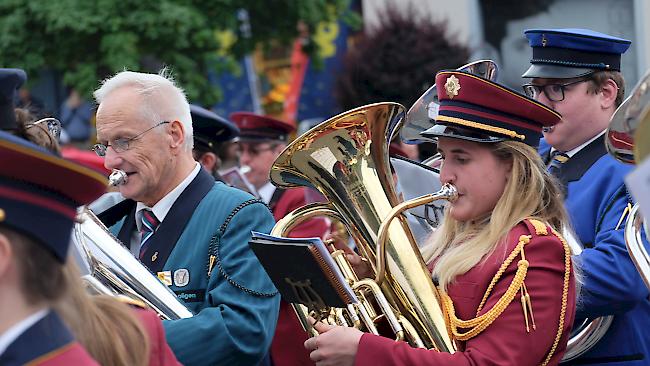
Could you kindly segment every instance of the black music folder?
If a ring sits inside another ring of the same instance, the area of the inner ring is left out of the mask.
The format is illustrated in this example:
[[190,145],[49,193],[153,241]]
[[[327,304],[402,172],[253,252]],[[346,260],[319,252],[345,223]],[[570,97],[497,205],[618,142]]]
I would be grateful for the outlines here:
[[278,290],[284,300],[290,303],[300,303],[311,309],[323,309],[327,307],[345,308],[349,304],[358,302],[356,296],[346,281],[320,238],[282,238],[256,232],[253,232],[249,244]]

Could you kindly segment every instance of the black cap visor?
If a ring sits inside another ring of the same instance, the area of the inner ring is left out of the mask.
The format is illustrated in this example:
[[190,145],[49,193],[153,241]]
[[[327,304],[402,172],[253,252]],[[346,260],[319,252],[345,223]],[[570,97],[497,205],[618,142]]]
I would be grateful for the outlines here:
[[532,64],[526,72],[522,76],[522,78],[534,78],[557,79],[564,79],[582,77],[593,73],[597,71],[596,69],[571,67],[545,64]]
[[446,137],[482,143],[492,143],[501,142],[506,140],[509,138],[498,136],[490,135],[475,129],[471,129],[455,126],[448,126],[440,124],[437,124],[419,134],[424,137],[433,141],[439,137]]

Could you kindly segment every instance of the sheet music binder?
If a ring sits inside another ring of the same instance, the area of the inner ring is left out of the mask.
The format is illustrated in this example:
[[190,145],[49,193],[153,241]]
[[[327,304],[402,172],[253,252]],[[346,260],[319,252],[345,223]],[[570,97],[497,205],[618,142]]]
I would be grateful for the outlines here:
[[249,244],[285,301],[292,303],[299,303],[311,308],[335,307],[344,308],[349,304],[357,302],[356,296],[346,281],[320,238],[282,238],[256,232],[253,232]]

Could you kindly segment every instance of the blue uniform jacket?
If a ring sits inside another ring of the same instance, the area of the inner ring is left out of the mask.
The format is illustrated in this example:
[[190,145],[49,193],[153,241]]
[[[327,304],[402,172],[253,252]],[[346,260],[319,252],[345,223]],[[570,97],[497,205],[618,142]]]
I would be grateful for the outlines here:
[[59,365],[98,366],[98,364],[74,339],[71,333],[55,312],[50,311],[47,315],[35,323],[13,341],[0,356],[0,366],[16,366],[28,364],[34,366],[40,365],[44,366]]
[[[650,365],[650,304],[648,291],[629,256],[624,239],[624,221],[616,228],[630,200],[623,180],[632,167],[619,162],[607,154],[603,139],[598,138],[577,153],[561,166],[558,177],[565,188],[566,195],[565,203],[574,229],[585,249],[577,258],[583,275],[581,292],[576,315],[576,324],[587,318],[594,318],[607,315],[615,315],[614,320],[607,333],[592,349],[571,363],[583,365]],[[539,151],[545,160],[549,160],[550,147],[542,140]]]
[[[274,220],[267,206],[247,193],[218,182],[202,168],[199,174],[179,197],[151,238],[143,262],[147,267],[170,287],[195,315],[191,318],[164,322],[167,340],[179,361],[186,365],[255,365],[260,361],[269,347],[276,326],[280,297],[270,279],[247,244],[253,231],[268,233],[274,225]],[[124,243],[128,243],[131,231],[135,226],[133,209],[126,218],[111,228]]]

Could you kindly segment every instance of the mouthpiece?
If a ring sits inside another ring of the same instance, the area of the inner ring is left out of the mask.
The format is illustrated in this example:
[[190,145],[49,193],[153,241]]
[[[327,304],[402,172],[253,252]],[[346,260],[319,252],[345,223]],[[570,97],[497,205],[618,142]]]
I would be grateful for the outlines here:
[[121,185],[126,184],[128,179],[127,175],[124,171],[116,169],[113,169],[113,170],[109,177],[109,185],[112,186],[117,186]]

